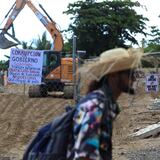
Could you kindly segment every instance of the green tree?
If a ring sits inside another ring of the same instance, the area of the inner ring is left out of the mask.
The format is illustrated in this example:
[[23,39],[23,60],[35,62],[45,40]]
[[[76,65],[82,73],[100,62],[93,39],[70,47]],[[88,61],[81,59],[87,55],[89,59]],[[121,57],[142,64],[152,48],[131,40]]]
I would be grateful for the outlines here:
[[145,49],[145,52],[153,52],[160,51],[160,31],[158,27],[156,26],[151,26],[151,35],[150,33],[151,38],[149,41],[148,39],[147,46]]
[[0,63],[0,71],[3,70],[7,70],[9,66],[9,60],[1,60]]
[[51,49],[52,45],[50,41],[48,39],[47,41],[47,36],[45,31],[42,35],[42,37],[38,36],[40,37],[36,40],[35,41],[34,43],[36,51],[37,50],[47,50]]
[[[52,44],[48,39],[47,41],[47,36],[45,31],[40,38],[40,36],[39,35],[38,39],[34,39],[30,44],[28,42],[22,41],[22,47],[23,49],[27,49],[42,50],[49,50],[51,49],[52,51]],[[72,45],[68,42],[66,42],[64,43],[63,52],[69,53],[68,52],[70,53],[72,50]]]
[[25,49],[34,49],[33,45],[32,47],[33,42],[33,40],[29,46],[28,43],[29,42],[22,41],[21,44],[22,44],[22,48]]
[[131,0],[106,0],[102,2],[97,2],[94,0],[89,0],[81,1],[81,0],[68,5],[68,10],[63,13],[73,16],[71,18],[72,22],[69,26],[68,31],[72,31],[77,37],[77,48],[79,49],[86,50],[89,55],[98,55],[104,50],[116,47],[128,47],[126,43],[127,42],[134,44],[138,44],[135,34],[140,33],[146,35],[145,31],[146,27],[145,23],[148,19],[136,13],[135,7],[141,7],[140,3],[136,2],[132,2]]
[[43,50],[47,50],[51,49],[52,44],[51,43],[48,39],[47,41],[47,36],[45,31],[42,35],[42,37],[39,36],[38,39],[34,39],[28,46],[28,42],[26,42],[22,41],[22,48],[24,49],[28,49]]

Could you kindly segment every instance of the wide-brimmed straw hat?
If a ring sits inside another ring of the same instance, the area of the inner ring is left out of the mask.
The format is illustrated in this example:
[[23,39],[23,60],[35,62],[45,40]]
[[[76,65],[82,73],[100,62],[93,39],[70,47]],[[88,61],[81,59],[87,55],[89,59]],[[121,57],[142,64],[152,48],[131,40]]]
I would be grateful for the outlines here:
[[142,49],[134,49],[132,48],[128,49],[120,48],[116,48],[114,49],[108,50],[104,52],[100,55],[99,60],[96,61],[92,64],[87,65],[87,64],[80,68],[79,72],[85,76],[90,78],[91,79],[99,80],[105,75],[112,73],[129,69],[136,68],[139,66],[141,58],[143,54],[143,53]]

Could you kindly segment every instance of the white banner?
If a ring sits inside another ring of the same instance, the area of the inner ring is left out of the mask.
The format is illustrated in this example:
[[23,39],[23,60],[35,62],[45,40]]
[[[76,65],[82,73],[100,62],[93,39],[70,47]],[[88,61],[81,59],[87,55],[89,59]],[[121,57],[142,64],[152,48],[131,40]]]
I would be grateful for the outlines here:
[[30,50],[18,49],[12,48],[10,52],[10,60],[9,67],[8,80],[10,83],[25,84],[41,84],[42,73],[43,57],[43,51],[37,50]]
[[152,92],[150,91],[158,92],[159,88],[159,78],[158,74],[149,74],[147,75],[146,76],[146,87],[145,87],[147,92]]

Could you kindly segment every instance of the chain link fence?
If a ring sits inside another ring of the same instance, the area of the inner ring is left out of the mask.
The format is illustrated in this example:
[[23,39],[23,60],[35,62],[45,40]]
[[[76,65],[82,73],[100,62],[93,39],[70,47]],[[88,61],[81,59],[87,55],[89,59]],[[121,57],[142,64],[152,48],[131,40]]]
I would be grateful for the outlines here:
[[[6,74],[1,74],[0,79],[0,92],[11,93],[20,95],[24,95],[28,96],[29,88],[29,87],[33,85],[23,84],[12,84],[7,82],[7,72],[4,73]],[[71,84],[72,85],[71,89],[74,94],[74,95],[71,99],[75,97],[76,97],[76,100],[78,100],[83,96],[85,95],[90,78],[86,75],[84,75],[76,74],[76,81]],[[158,75],[158,77],[160,76],[158,71],[157,73],[157,68],[142,68],[138,70],[137,80],[136,84],[138,87],[138,83],[142,84],[144,92],[145,90],[146,76],[152,74]],[[48,89],[48,95],[58,96],[63,98],[63,85],[56,82],[54,84],[54,91],[53,91],[50,89]],[[85,63],[93,63],[97,60],[96,59],[90,60],[88,59],[83,61],[83,65]],[[69,76],[75,76],[71,74],[70,74]],[[70,70],[72,69],[70,68],[69,68]],[[75,91],[74,89],[75,86]],[[158,97],[158,92],[157,95]],[[72,71],[71,72],[72,74]]]

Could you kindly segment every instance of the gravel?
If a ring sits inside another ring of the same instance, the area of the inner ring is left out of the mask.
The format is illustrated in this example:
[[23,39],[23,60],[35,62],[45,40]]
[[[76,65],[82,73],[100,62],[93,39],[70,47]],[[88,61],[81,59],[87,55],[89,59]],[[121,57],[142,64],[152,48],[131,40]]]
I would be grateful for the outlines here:
[[142,150],[131,152],[126,153],[126,158],[127,156],[128,160],[160,160],[160,146],[156,148],[145,149],[147,150]]

